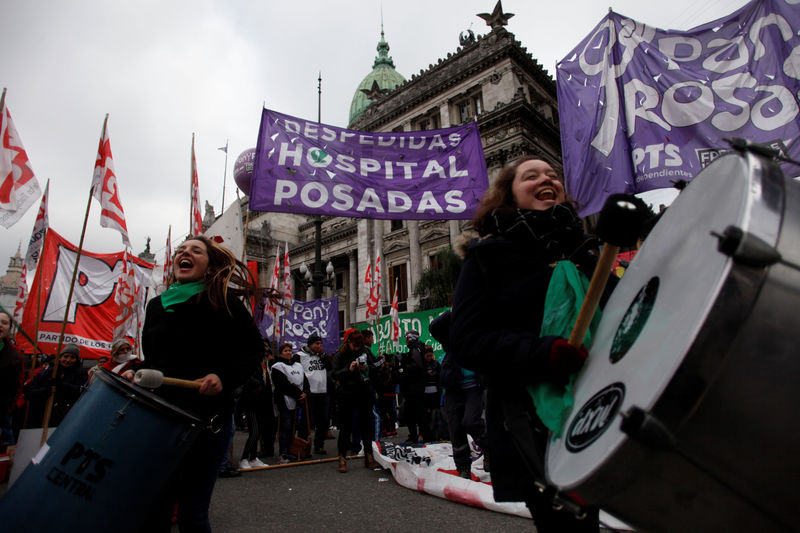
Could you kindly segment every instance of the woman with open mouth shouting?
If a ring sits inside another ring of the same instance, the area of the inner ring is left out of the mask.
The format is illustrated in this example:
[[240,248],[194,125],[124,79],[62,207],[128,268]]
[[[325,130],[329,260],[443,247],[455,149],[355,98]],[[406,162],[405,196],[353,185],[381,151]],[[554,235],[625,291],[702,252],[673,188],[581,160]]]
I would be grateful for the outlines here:
[[[221,461],[228,450],[228,437],[232,430],[234,391],[245,383],[265,355],[265,348],[253,318],[241,299],[253,295],[256,289],[255,281],[245,265],[239,261],[225,248],[202,235],[187,239],[176,249],[166,291],[149,302],[142,332],[142,344],[145,360],[139,367],[161,370],[165,376],[197,381],[200,389],[162,387],[154,391],[171,403],[209,421],[215,419],[222,429],[216,433],[205,431],[199,435],[149,514],[142,531],[170,531],[174,503],[179,500],[178,521],[180,531],[210,531],[208,508]],[[133,372],[127,371],[124,376],[132,380]],[[274,298],[276,294],[272,290],[267,296]]]

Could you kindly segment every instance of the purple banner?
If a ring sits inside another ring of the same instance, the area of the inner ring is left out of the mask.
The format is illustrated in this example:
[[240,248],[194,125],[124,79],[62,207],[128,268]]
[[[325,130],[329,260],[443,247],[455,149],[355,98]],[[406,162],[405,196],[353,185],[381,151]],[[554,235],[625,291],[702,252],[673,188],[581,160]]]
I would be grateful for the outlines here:
[[[672,186],[672,181],[692,179],[701,169],[730,148],[724,138],[739,137],[773,146],[792,158],[800,157],[798,107],[800,87],[800,0],[755,0],[729,16],[688,31],[665,31],[647,26],[612,12],[557,66],[559,114],[567,193],[579,202],[581,216],[599,211],[608,195],[619,192],[634,193]],[[784,171],[793,177],[797,171],[785,166]]]
[[359,132],[313,122],[263,109],[250,190],[250,210],[381,219],[470,219],[488,185],[486,166],[477,124],[473,122],[456,128],[409,132]]
[[[274,334],[274,317],[268,312],[257,318],[258,326],[263,335],[269,339],[279,342],[288,342],[292,344],[297,352],[305,343],[311,333],[316,333],[322,337],[324,352],[333,353],[340,348],[339,327],[338,298],[313,300],[308,302],[294,301],[289,309],[279,310],[280,330],[284,333],[277,338]],[[281,310],[285,316],[280,315]]]

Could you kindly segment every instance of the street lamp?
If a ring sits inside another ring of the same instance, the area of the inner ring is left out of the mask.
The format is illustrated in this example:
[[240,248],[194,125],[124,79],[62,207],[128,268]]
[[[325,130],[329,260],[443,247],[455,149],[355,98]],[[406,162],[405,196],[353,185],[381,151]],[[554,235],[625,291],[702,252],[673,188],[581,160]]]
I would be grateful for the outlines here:
[[322,222],[321,217],[316,216],[314,221],[315,227],[315,259],[312,267],[313,271],[309,270],[305,264],[301,265],[299,271],[302,277],[301,280],[305,287],[313,287],[314,291],[313,295],[315,299],[320,299],[322,294],[322,287],[326,286],[333,288],[334,278],[333,280],[334,267],[329,260],[323,271],[323,262],[321,256],[321,228]]

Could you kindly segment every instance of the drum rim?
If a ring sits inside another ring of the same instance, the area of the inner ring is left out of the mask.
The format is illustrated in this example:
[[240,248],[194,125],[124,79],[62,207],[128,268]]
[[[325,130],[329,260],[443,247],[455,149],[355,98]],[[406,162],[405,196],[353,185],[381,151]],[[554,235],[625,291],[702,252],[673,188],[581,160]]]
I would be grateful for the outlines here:
[[[665,384],[659,396],[655,398],[650,406],[640,406],[661,421],[672,433],[679,432],[684,423],[688,420],[708,389],[713,386],[717,372],[699,374],[697,370],[715,356],[703,351],[708,349],[706,338],[713,338],[715,333],[710,323],[706,322],[699,329],[682,360]],[[766,237],[764,229],[773,226],[778,229],[774,242],[764,239],[770,244],[776,246],[780,238],[786,206],[785,178],[780,167],[767,159],[750,154],[732,152],[721,157],[741,157],[749,168],[758,167],[758,171],[754,176],[760,192],[767,187],[778,192],[780,199],[779,205],[770,209],[763,200],[757,201],[758,216],[753,216],[752,198],[747,208],[747,217],[743,222],[743,230],[752,232],[762,238]],[[734,278],[747,277],[754,285],[754,289],[748,300],[739,302],[740,307],[746,308],[745,317],[757,302],[762,288],[770,276],[770,269],[759,271],[732,261],[727,275],[706,315],[711,316],[723,310],[730,310],[730,301],[737,289]],[[626,436],[614,443],[613,450],[605,456],[605,461],[595,464],[569,482],[560,484],[552,481],[550,455],[552,447],[548,446],[545,464],[548,479],[562,490],[577,490],[595,482],[599,472],[615,464],[623,454],[623,450],[630,446],[639,446],[633,438]],[[692,400],[693,407],[677,413],[668,403],[673,393],[681,394],[682,390],[679,377],[702,376],[706,384]],[[736,336],[730,335],[717,345],[723,350],[723,356],[727,357]]]
[[194,425],[203,425],[202,420],[195,415],[183,409],[168,402],[156,394],[138,385],[129,382],[123,378],[105,368],[102,368],[95,374],[101,381],[130,399],[138,401],[154,410],[168,415],[177,418],[185,419],[185,421]]

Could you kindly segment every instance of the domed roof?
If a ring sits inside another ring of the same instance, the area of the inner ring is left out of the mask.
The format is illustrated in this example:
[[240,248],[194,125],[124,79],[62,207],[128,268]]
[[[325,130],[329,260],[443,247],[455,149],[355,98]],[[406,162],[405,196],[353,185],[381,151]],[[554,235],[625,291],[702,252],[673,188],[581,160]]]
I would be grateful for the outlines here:
[[392,59],[388,54],[390,48],[388,43],[384,40],[384,33],[382,29],[381,38],[377,46],[378,55],[375,59],[372,70],[361,82],[357,88],[352,100],[349,116],[349,123],[352,124],[377,95],[392,90],[406,81],[404,77],[394,69],[394,64]]

